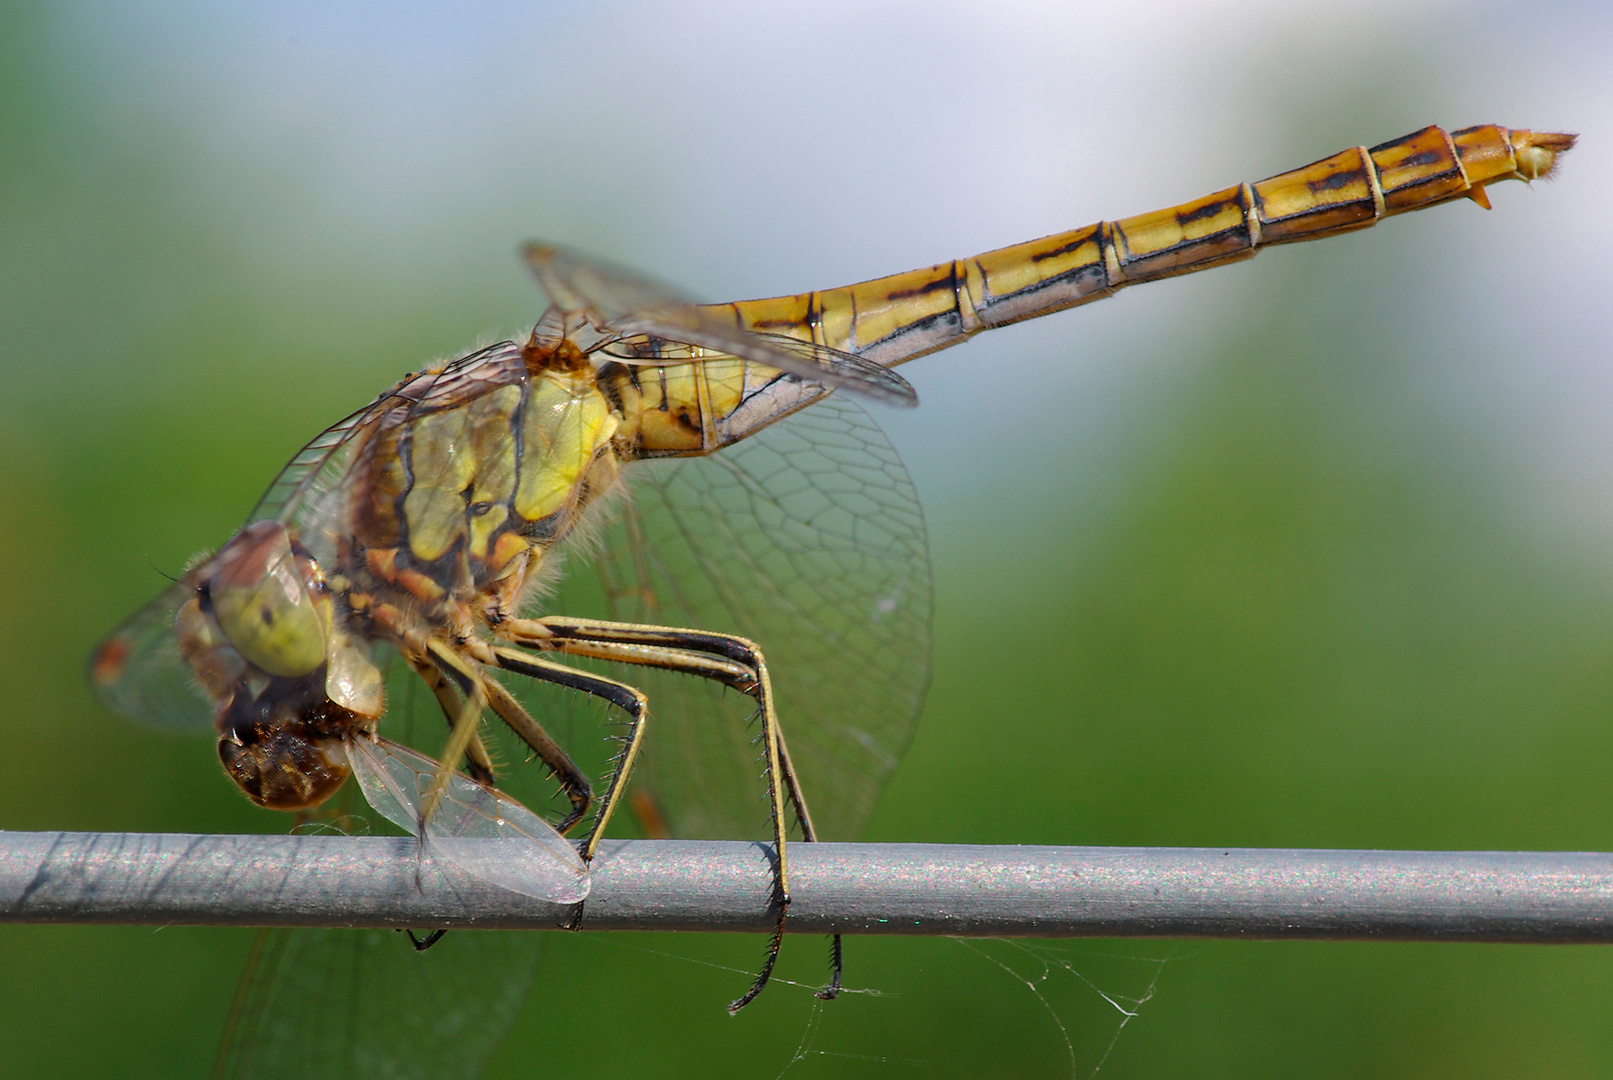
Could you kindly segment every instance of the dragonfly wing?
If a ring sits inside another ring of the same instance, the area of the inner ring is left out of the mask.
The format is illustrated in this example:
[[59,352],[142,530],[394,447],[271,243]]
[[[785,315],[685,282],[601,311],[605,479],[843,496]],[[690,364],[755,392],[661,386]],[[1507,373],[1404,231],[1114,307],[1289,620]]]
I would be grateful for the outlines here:
[[669,287],[635,271],[549,244],[532,243],[525,246],[522,253],[543,290],[556,308],[585,316],[598,330],[604,330],[613,322],[635,311],[679,307],[691,302]]
[[[195,595],[194,586],[178,582],[117,627],[90,655],[89,680],[104,704],[120,715],[154,726],[212,731],[215,710],[179,653],[175,622],[179,608]],[[278,519],[293,523],[306,514],[315,496],[332,490],[346,469],[351,438],[380,402],[374,403],[350,415],[305,446],[273,481],[248,520]]]
[[175,624],[178,609],[194,595],[193,590],[182,583],[173,586],[130,617],[97,646],[89,660],[89,681],[104,704],[119,714],[154,727],[213,732],[214,708],[179,655]]
[[[588,868],[572,845],[547,822],[505,794],[484,787],[459,774],[451,773],[443,797],[424,827],[426,851],[476,877],[521,894],[558,903],[579,903],[589,892]],[[434,760],[393,742],[357,738],[347,742],[349,757],[363,793],[373,809],[410,834],[418,835],[422,800],[438,769]]]
[[[524,254],[555,307],[585,316],[598,331],[625,337],[643,336],[709,350],[723,357],[739,357],[827,387],[844,389],[890,404],[916,406],[917,395],[905,379],[888,368],[850,353],[780,335],[755,333],[740,324],[733,308],[700,306],[645,277],[552,246],[530,245]],[[611,351],[626,362],[655,363],[653,357]]]
[[780,335],[755,333],[721,320],[711,309],[688,307],[663,311],[634,313],[613,322],[610,328],[626,335],[641,335],[709,350],[717,358],[738,357],[831,388],[844,389],[888,404],[909,407],[918,405],[917,394],[906,380],[889,368],[850,353]]
[[[195,595],[194,588],[179,582],[130,617],[97,646],[89,659],[89,680],[104,704],[121,715],[157,727],[213,730],[214,709],[179,653],[175,622],[179,608]],[[346,469],[353,436],[378,406],[380,400],[348,416],[306,445],[273,481],[248,520],[279,519],[295,525],[310,514],[310,505],[335,487]]]
[[[632,503],[606,533],[597,561],[604,587],[575,574],[548,607],[560,612],[737,633],[759,643],[769,664],[781,722],[819,833],[828,840],[856,837],[907,746],[929,678],[930,580],[922,517],[906,470],[879,428],[854,402],[833,396],[711,457],[661,460],[636,464]],[[686,676],[617,666],[608,674],[639,686],[651,699],[646,741],[628,793],[631,806],[660,810],[673,836],[734,838],[766,836],[767,821],[750,699]],[[599,739],[598,726],[566,734],[568,747]],[[539,715],[554,723],[565,703],[550,701]]]
[[348,467],[352,440],[362,430],[367,420],[389,401],[390,395],[383,396],[323,431],[300,450],[273,480],[249,516],[248,521],[274,519],[289,523],[296,521],[305,510],[305,504],[314,497],[337,487]]
[[541,945],[540,934],[496,931],[455,931],[426,951],[416,951],[401,933],[388,930],[280,929],[260,931],[226,1026],[212,1075],[233,1080],[283,1080],[287,1077],[406,1080],[467,1080],[477,1076],[511,1027],[532,987]]

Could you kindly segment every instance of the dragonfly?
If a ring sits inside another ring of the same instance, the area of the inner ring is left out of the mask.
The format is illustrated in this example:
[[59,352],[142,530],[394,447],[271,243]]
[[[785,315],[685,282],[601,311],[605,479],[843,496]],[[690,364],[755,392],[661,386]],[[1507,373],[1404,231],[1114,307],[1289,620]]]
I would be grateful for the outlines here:
[[[648,833],[732,837],[764,824],[774,846],[772,896],[776,922],[756,977],[729,1009],[738,1011],[767,986],[788,923],[790,843],[854,835],[898,761],[915,724],[928,674],[929,580],[921,515],[902,463],[858,400],[910,407],[917,397],[894,367],[987,330],[1105,298],[1121,288],[1251,258],[1261,247],[1349,233],[1386,217],[1465,197],[1488,209],[1488,184],[1548,177],[1576,137],[1484,125],[1448,132],[1436,126],[1166,208],[850,286],[727,304],[697,304],[651,279],[552,245],[532,244],[523,252],[550,304],[530,333],[412,373],[307,444],[275,479],[240,531],[112,633],[91,656],[90,680],[112,709],[147,723],[211,732],[227,775],[258,805],[307,815],[355,776],[368,803],[439,858],[509,889],[586,906],[588,863],[624,801]],[[382,949],[365,965],[368,990],[342,982],[330,931],[276,931],[248,973],[220,1053],[222,1075],[273,1073],[274,1043],[295,1038],[310,1056],[436,1076],[475,1070],[512,1016],[533,965],[527,946],[467,946],[473,980],[434,980],[417,1005],[442,1019],[397,1045],[331,1002],[398,996],[405,949]],[[440,713],[448,733],[434,758],[386,738],[411,700]],[[562,573],[565,558],[593,562],[600,584],[580,591]],[[824,998],[838,992],[843,954],[836,936]],[[506,746],[537,764],[505,769]]]

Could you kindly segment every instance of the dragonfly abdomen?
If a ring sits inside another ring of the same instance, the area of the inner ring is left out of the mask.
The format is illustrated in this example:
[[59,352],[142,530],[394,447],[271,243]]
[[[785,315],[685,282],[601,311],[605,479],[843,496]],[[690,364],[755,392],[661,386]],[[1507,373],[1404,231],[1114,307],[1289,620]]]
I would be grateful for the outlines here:
[[1256,183],[1243,183],[1181,205],[1113,221],[1105,221],[963,259],[840,288],[729,304],[742,326],[817,342],[892,366],[963,340],[974,333],[1100,299],[1127,285],[1169,277],[1251,257],[1261,246],[1321,238],[1369,226],[1383,217],[1466,196],[1488,207],[1484,185],[1503,179],[1533,180],[1550,174],[1557,155],[1573,146],[1574,136],[1520,131],[1486,125],[1448,133],[1435,126],[1371,148],[1358,147]]
[[[1466,196],[1488,208],[1485,185],[1503,179],[1533,180],[1547,175],[1575,137],[1483,125],[1448,133],[1434,126],[1373,147],[1356,147],[1260,182],[1239,184],[1174,207],[1092,225],[953,261],[839,288],[706,307],[700,310],[746,331],[828,347],[890,366],[960,342],[978,332],[1097,300],[1125,287],[1251,258],[1263,246],[1327,237],[1372,225],[1381,218]],[[628,363],[606,364],[599,375],[624,416],[626,456],[704,455],[743,438],[820,398],[827,388],[739,358],[681,345],[673,357],[651,337],[620,346]]]

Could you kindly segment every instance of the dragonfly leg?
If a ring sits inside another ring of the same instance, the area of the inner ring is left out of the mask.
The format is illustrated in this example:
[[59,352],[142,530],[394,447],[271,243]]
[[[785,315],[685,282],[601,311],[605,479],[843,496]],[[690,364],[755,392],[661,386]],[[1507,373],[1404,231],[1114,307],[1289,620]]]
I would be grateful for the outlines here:
[[[449,683],[457,685],[469,695],[473,686],[478,689],[487,704],[546,765],[559,781],[573,805],[573,810],[556,828],[563,834],[585,815],[592,800],[592,790],[588,779],[551,737],[502,686],[482,673],[469,661],[436,642],[426,645],[431,661],[413,662],[449,716],[451,730],[461,706]],[[492,784],[492,767],[479,738],[473,730],[470,749],[488,764],[485,783]]]
[[417,936],[414,930],[408,929],[403,931],[409,938],[416,952],[424,952],[441,940],[447,933],[446,929],[433,930],[422,937]]
[[[493,655],[500,668],[599,697],[629,714],[629,730],[621,752],[614,763],[605,794],[582,851],[583,858],[592,860],[600,837],[619,800],[621,792],[641,745],[648,704],[643,694],[627,684],[571,668],[504,646],[494,646]],[[551,759],[539,745],[540,739],[575,771],[575,767],[536,721],[500,686],[504,701],[493,706],[517,734],[547,762]],[[580,803],[573,797],[574,812],[556,828],[563,833],[576,823],[589,808],[586,799]]]
[[[774,705],[770,678],[765,659],[756,644],[736,636],[695,630],[596,620],[549,617],[534,620],[512,619],[498,627],[499,635],[528,647],[679,672],[718,681],[755,699],[761,716],[768,799],[775,840],[774,902],[780,914],[761,970],[748,991],[728,1007],[735,1013],[757,997],[769,980],[779,952],[789,903],[785,799],[793,805],[807,841],[817,838],[791,765]],[[825,992],[832,997],[840,985],[837,967]]]
[[[436,698],[451,728],[461,708],[461,702],[453,688],[438,668],[423,660],[410,656],[407,661],[421,677]],[[472,739],[467,749],[466,760],[467,771],[472,778],[485,785],[492,786],[495,781],[494,767],[479,735]]]
[[[792,764],[783,732],[781,727],[778,732],[779,753],[782,779],[796,813],[803,838],[807,842],[815,842],[817,837],[805,799],[799,785],[798,776]],[[841,934],[834,934],[831,939],[830,954],[830,981],[815,994],[821,1000],[833,1000],[840,993],[843,968],[843,946]]]
[[472,741],[476,739],[484,708],[488,705],[488,683],[475,666],[439,642],[429,641],[427,648],[427,661],[443,678],[456,684],[464,698],[451,722],[450,734],[429,789],[420,802],[420,837],[426,837],[426,824],[436,811],[457,761],[468,753]]

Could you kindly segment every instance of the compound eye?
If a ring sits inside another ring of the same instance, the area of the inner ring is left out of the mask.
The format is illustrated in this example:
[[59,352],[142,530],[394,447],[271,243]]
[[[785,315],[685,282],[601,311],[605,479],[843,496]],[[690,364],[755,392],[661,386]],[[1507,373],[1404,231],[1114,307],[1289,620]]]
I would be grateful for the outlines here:
[[286,528],[276,521],[257,522],[242,530],[216,555],[207,585],[212,611],[222,632],[243,658],[269,675],[295,677],[311,673],[324,662],[326,650],[323,621],[314,598],[309,593],[295,562]]

